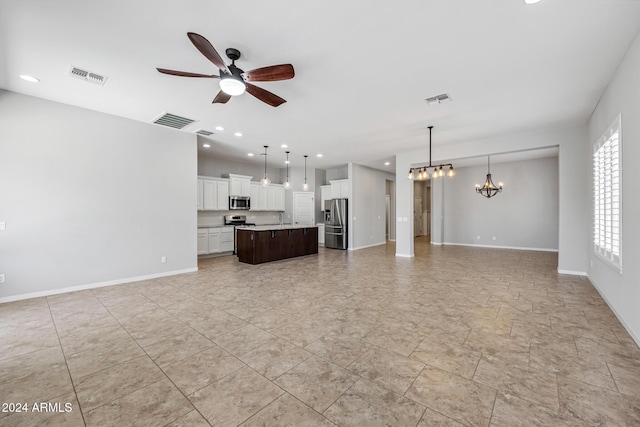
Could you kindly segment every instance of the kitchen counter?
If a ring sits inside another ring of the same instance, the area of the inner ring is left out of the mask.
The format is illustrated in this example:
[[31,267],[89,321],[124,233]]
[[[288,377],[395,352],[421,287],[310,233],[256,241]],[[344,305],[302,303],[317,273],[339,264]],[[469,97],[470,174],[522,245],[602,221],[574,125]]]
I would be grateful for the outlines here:
[[318,228],[314,226],[288,225],[269,225],[255,226],[237,229],[237,255],[241,263],[257,264],[318,253]]

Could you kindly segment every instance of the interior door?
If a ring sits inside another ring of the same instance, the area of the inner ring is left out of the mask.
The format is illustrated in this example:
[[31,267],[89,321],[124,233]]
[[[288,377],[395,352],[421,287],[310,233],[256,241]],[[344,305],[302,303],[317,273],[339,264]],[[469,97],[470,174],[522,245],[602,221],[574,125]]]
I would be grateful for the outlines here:
[[423,236],[423,215],[422,202],[422,198],[415,198],[414,203],[414,236]]
[[314,194],[310,192],[293,192],[293,225],[315,225],[314,206]]

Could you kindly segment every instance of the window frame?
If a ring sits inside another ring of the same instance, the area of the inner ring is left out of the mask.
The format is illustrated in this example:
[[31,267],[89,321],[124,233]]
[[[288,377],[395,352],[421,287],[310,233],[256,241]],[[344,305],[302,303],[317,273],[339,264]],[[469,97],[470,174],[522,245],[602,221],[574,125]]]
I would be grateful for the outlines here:
[[[623,182],[622,131],[621,114],[620,113],[593,146],[592,163],[592,241],[593,253],[608,265],[622,274],[623,273],[622,242],[623,211],[623,195],[622,188]],[[600,154],[601,150],[606,150],[607,143],[617,134],[617,151],[617,159],[601,159],[607,154]],[[617,160],[618,169],[617,174],[617,212],[618,219],[615,225],[613,219],[616,208],[615,203],[611,198],[615,198],[615,191],[602,195],[615,186],[615,172],[611,174],[611,165]],[[596,186],[599,177],[610,180],[599,190]],[[617,224],[617,248],[613,247],[616,226]],[[612,223],[607,232],[606,218],[611,218]],[[605,215],[605,219],[596,222],[598,217],[598,213]],[[606,177],[602,176],[601,169],[608,167]],[[607,201],[612,205],[608,208],[606,207]],[[607,245],[607,241],[612,241],[611,246]],[[604,240],[604,245],[600,244]],[[617,249],[617,254],[613,250]],[[610,196],[608,201],[607,194]]]

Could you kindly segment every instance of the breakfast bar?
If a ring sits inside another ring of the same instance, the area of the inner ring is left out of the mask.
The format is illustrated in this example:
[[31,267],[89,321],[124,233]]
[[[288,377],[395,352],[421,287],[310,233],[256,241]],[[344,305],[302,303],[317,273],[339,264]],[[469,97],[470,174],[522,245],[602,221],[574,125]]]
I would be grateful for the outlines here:
[[277,225],[237,228],[237,255],[241,263],[257,264],[318,253],[318,230],[317,226]]

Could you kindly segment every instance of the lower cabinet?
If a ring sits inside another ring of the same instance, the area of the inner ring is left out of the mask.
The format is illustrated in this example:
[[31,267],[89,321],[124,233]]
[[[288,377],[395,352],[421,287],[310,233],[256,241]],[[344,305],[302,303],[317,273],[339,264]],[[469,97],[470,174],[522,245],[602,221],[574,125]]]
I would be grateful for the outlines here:
[[202,228],[198,229],[198,241],[197,255],[203,255],[228,252],[232,252],[234,249],[234,231],[233,227],[218,227],[214,228]]
[[256,264],[318,253],[318,227],[308,227],[306,228],[299,228],[255,231],[248,229],[239,229],[237,233],[237,253],[240,262]]
[[318,230],[318,245],[320,246],[324,246],[325,244],[324,233],[325,235],[325,228],[324,224],[317,224]]

